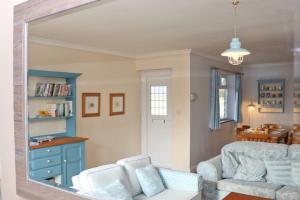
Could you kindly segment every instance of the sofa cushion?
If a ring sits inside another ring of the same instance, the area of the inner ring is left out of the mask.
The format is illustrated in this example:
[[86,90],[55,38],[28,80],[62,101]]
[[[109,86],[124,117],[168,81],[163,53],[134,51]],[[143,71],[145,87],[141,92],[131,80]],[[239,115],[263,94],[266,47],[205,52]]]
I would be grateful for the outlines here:
[[112,183],[108,185],[103,188],[106,194],[107,194],[112,197],[116,198],[120,200],[133,200],[131,195],[128,190],[122,182],[118,179]]
[[271,183],[281,185],[293,185],[293,181],[291,179],[291,160],[287,159],[282,159],[278,160],[265,160],[265,164],[267,169],[267,174],[266,178],[268,183]]
[[279,185],[277,185],[264,182],[250,182],[238,180],[228,179],[225,179],[218,181],[217,186],[218,190],[222,190],[223,191],[240,193],[259,197],[266,198],[274,199],[276,194],[276,190],[280,189],[282,187]]
[[164,186],[160,176],[157,171],[152,165],[149,165],[143,168],[136,169],[136,174],[138,178],[140,184],[145,195],[149,197],[153,196],[165,190],[165,186]]
[[189,192],[173,190],[168,189],[152,197],[147,197],[146,195],[142,194],[138,195],[134,197],[134,200],[190,200],[197,196],[198,197],[194,199],[197,200],[201,200],[201,195],[193,192]]
[[[118,165],[112,164],[110,165],[106,165],[82,171],[79,176],[80,182],[80,184],[82,188],[85,192],[95,193],[99,193],[101,189],[101,188],[105,188],[108,184],[110,184],[114,182],[118,179],[122,182],[129,191],[132,196],[134,196],[132,194],[133,190],[123,167]],[[105,193],[104,189],[102,192]]]
[[289,158],[293,160],[300,160],[300,144],[292,144],[294,145],[290,145],[288,151]]
[[266,173],[266,170],[265,165],[263,161],[257,159],[253,159],[249,157],[245,156],[239,156],[240,164],[235,175],[234,175],[233,179],[248,181],[265,181],[265,179],[264,177]]
[[300,160],[293,160],[292,163],[292,167],[291,174],[294,185],[300,187]]
[[222,174],[223,178],[232,178],[235,174],[238,167],[239,162],[240,164],[239,157],[240,155],[244,155],[253,158],[261,160],[270,159],[282,159],[287,157],[288,155],[288,145],[282,144],[277,144],[258,142],[254,142],[238,141],[240,142],[235,142],[225,145],[222,149],[221,155],[222,159],[222,164],[223,172]]
[[131,183],[133,190],[133,196],[137,195],[142,193],[142,189],[139,183],[135,170],[139,168],[142,168],[150,164],[151,164],[151,160],[149,156],[134,156],[136,157],[132,157],[124,159],[118,161],[117,164],[120,165],[124,166],[125,169]]
[[276,192],[276,200],[299,200],[300,198],[300,187],[290,186],[286,186],[282,188]]

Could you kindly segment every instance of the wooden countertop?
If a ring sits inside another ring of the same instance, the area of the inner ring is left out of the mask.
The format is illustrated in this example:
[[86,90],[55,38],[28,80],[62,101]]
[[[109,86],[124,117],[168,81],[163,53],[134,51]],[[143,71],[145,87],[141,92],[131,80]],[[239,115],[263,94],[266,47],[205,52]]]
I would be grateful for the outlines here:
[[88,140],[88,138],[78,137],[65,137],[61,138],[58,138],[48,142],[44,142],[36,146],[30,146],[30,149],[38,149],[42,148],[55,146],[67,144],[74,143],[76,143]]

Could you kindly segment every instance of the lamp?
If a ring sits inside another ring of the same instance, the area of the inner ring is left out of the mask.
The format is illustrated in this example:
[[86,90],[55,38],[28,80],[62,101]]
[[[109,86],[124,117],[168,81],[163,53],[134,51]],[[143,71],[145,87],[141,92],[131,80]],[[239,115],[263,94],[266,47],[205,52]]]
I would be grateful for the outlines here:
[[255,109],[256,105],[251,101],[250,105],[249,103],[248,105],[248,109],[251,111],[253,111]]
[[240,65],[243,61],[243,57],[251,54],[247,49],[241,48],[241,43],[238,37],[237,36],[237,9],[239,2],[239,0],[233,0],[232,3],[232,4],[234,8],[234,16],[235,20],[234,25],[234,38],[232,38],[232,40],[230,44],[230,48],[224,51],[221,55],[222,56],[228,57],[228,60],[230,64],[235,65]]

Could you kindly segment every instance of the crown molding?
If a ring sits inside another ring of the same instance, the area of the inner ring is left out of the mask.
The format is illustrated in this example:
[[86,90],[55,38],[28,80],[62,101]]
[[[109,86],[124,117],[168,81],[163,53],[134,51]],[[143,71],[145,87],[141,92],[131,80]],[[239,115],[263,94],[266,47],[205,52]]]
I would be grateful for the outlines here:
[[259,63],[249,64],[245,64],[242,66],[243,68],[252,67],[261,67],[263,65],[265,67],[273,67],[275,65],[292,65],[295,63],[292,61],[281,61],[277,62],[269,62]]
[[185,49],[181,50],[167,51],[159,52],[144,54],[140,54],[136,56],[136,59],[141,59],[157,57],[169,56],[180,55],[187,55],[191,54],[192,50],[193,49]]
[[108,51],[100,48],[84,45],[73,43],[57,40],[53,40],[40,37],[32,36],[29,37],[29,42],[46,45],[55,46],[59,47],[68,48],[85,51],[96,53],[108,54],[122,57],[131,58],[136,58],[135,55],[130,54],[126,54],[114,51]]
[[227,61],[227,60],[222,59],[222,58],[221,56],[217,58],[217,57],[206,54],[198,51],[192,50],[192,54],[208,59],[213,61],[218,62],[222,64],[228,64]]

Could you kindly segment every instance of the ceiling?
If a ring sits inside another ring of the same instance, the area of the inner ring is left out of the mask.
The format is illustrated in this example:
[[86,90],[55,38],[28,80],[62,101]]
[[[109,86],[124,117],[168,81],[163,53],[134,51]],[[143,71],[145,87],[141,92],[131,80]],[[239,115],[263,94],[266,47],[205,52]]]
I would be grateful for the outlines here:
[[[192,49],[200,54],[218,60],[227,61],[219,54],[228,47],[233,34],[233,12],[230,0],[113,0],[107,3],[65,15],[31,23],[29,27],[30,38],[43,39],[54,43],[71,44],[75,47],[81,47],[131,57],[137,57],[144,54],[185,49]],[[296,8],[300,8],[300,0],[241,0],[238,12],[238,35],[242,42],[242,46],[253,53],[245,58],[245,62],[249,64],[293,61],[292,49],[299,48],[294,46],[294,25],[300,22]]]

